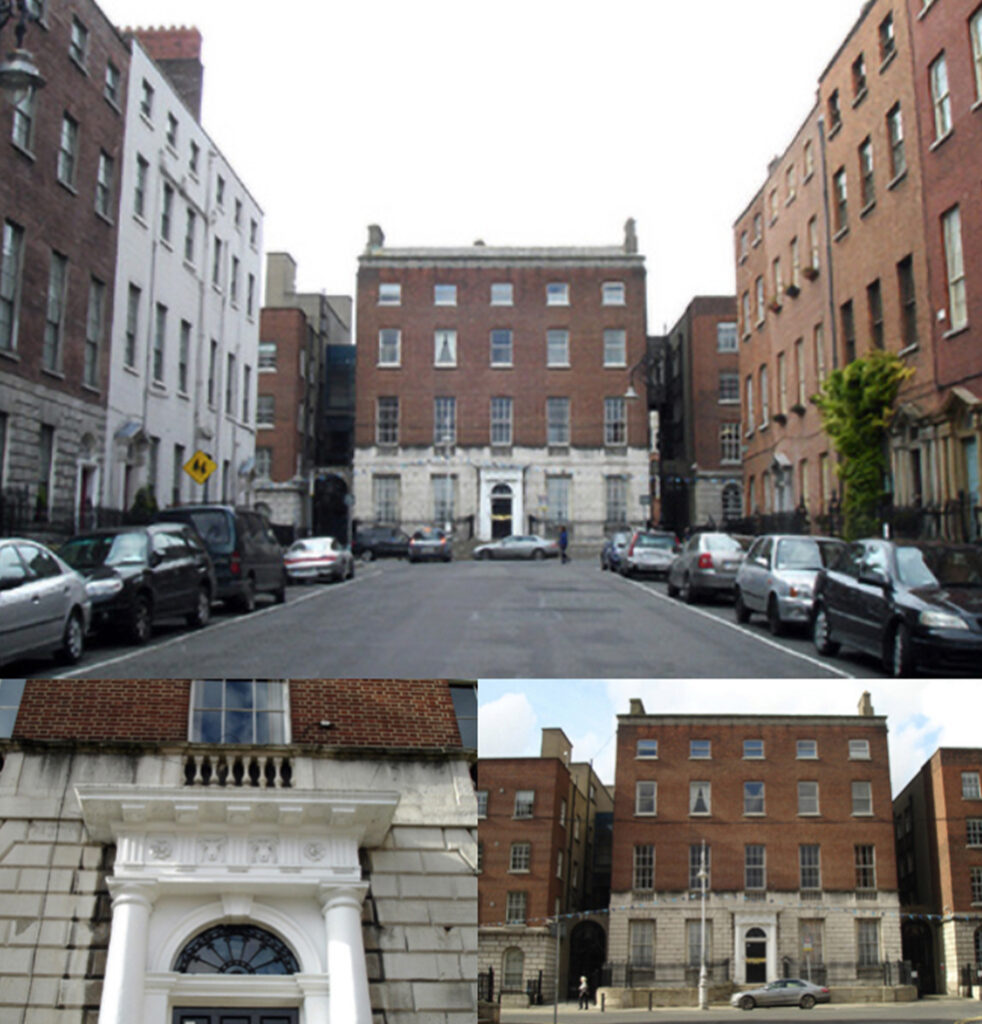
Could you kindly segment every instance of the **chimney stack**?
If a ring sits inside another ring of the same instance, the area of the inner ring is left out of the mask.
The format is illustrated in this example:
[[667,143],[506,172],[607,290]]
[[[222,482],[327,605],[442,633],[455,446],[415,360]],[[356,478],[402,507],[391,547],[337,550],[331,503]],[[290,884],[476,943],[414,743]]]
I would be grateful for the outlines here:
[[370,253],[376,249],[380,249],[384,247],[384,234],[380,226],[374,224],[368,226],[368,243],[366,249],[366,253]]
[[870,717],[874,716],[874,711],[871,700],[871,695],[868,691],[864,691],[858,705],[858,711],[860,716],[866,717]]
[[628,254],[636,254],[638,251],[638,241],[636,233],[636,226],[634,218],[629,218],[624,225],[625,238],[624,236],[624,251]]
[[201,60],[202,36],[196,27],[171,27],[123,29],[124,34],[135,37],[166,76],[198,122],[200,122],[203,84],[203,67]]

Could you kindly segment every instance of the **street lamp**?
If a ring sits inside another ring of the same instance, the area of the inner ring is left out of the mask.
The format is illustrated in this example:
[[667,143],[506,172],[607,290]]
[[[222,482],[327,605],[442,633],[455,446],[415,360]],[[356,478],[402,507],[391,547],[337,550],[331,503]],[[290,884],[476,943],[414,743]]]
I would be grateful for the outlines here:
[[704,838],[701,845],[700,860],[700,868],[697,874],[700,883],[701,905],[700,952],[700,969],[698,987],[698,1007],[703,1010],[708,1010],[708,984],[706,954],[706,895],[708,876],[706,868],[706,843]]
[[28,0],[0,0],[0,32],[14,15],[18,19],[15,27],[16,49],[0,61],[0,88],[8,99],[17,107],[31,98],[36,91],[44,86],[45,81],[35,64],[31,53],[22,47],[28,21],[39,21],[39,14],[29,9]]

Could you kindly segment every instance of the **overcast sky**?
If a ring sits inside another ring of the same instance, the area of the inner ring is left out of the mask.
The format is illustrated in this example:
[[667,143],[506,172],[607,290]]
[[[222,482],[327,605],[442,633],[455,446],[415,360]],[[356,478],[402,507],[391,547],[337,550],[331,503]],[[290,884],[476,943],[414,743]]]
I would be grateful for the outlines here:
[[892,783],[895,796],[939,746],[978,747],[980,743],[978,718],[980,683],[976,681],[820,680],[787,681],[529,680],[479,681],[479,756],[539,756],[542,727],[561,727],[573,745],[573,761],[591,761],[603,782],[613,783],[616,742],[616,715],[628,713],[630,698],[641,697],[648,714],[823,714],[854,715],[864,688],[870,691],[875,714],[887,716]]
[[636,218],[641,252],[647,256],[650,334],[677,320],[693,295],[733,293],[732,224],[763,183],[768,161],[787,145],[813,104],[818,77],[859,15],[862,0],[685,0],[493,0],[345,0],[281,0],[273,5],[227,0],[100,0],[103,10],[117,26],[195,24],[202,32],[205,81],[203,124],[265,211],[265,249],[290,251],[297,260],[300,289],[351,294],[368,223],[380,223],[390,245],[467,245],[479,238],[491,245],[619,245],[627,217]]

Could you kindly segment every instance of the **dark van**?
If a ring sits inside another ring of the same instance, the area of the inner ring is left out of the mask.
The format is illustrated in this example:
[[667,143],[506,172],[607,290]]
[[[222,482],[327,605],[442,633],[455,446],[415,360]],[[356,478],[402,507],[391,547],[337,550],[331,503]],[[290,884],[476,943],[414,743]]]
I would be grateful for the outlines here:
[[224,505],[195,505],[169,508],[158,513],[155,518],[159,521],[178,521],[192,525],[202,539],[213,561],[217,584],[217,597],[247,612],[254,610],[257,593],[271,593],[278,604],[285,600],[287,581],[281,547],[266,519],[257,511]]

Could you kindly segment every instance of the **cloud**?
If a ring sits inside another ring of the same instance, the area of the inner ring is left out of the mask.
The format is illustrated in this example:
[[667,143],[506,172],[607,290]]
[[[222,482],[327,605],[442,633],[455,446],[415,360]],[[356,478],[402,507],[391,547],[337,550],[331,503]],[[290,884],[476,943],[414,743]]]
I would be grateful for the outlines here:
[[540,750],[538,719],[527,695],[522,692],[507,692],[487,704],[480,704],[478,726],[478,748],[480,757],[508,757],[537,756]]

